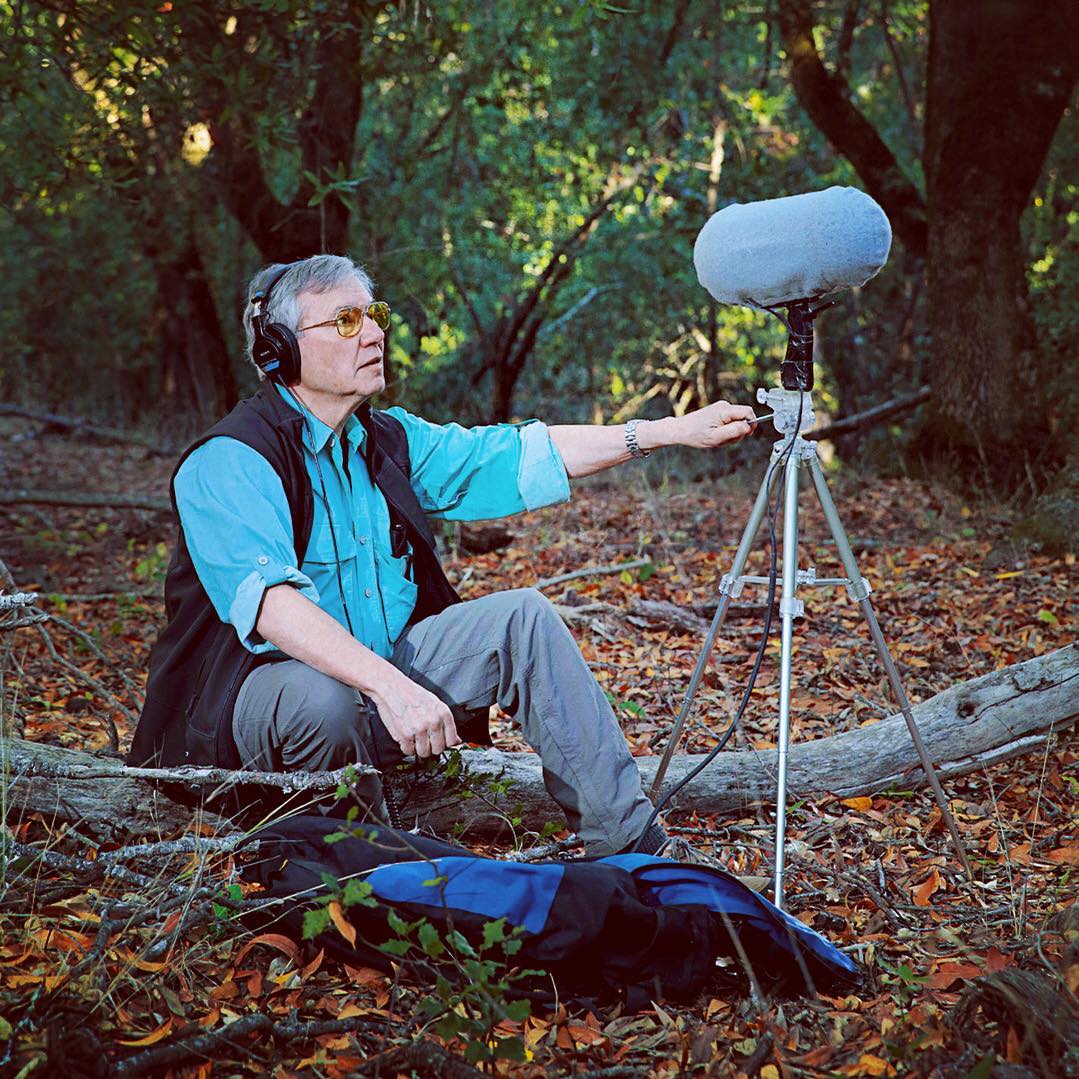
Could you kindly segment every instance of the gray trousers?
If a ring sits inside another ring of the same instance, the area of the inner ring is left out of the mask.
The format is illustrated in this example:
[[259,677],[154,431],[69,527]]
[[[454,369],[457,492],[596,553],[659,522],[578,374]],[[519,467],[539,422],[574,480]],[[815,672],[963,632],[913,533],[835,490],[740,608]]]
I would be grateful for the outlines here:
[[[588,668],[572,636],[547,599],[533,588],[501,592],[453,606],[408,628],[397,643],[392,663],[457,711],[489,708],[494,703],[515,717],[524,737],[541,758],[546,789],[592,854],[605,855],[624,848],[641,834],[653,807],[642,791],[639,773],[611,707]],[[233,734],[245,767],[270,771],[327,770],[358,762],[386,765],[401,759],[399,749],[392,760],[374,746],[370,726],[371,703],[357,691],[293,659],[260,666],[244,681],[234,711]]]

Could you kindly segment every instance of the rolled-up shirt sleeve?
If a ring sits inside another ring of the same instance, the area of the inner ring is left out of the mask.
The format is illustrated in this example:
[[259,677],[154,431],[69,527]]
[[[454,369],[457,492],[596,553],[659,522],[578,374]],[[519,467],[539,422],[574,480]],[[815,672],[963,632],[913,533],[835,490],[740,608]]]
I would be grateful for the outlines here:
[[538,421],[465,428],[457,424],[436,425],[396,407],[386,410],[403,424],[407,436],[412,470],[411,483],[426,513],[448,520],[477,520],[502,517],[568,500],[570,491],[566,467],[544,424]]
[[317,604],[320,595],[311,580],[298,569],[290,515],[282,483],[269,462],[258,452],[235,439],[220,437],[210,440],[190,454],[176,475],[174,489],[183,534],[196,572],[220,619],[233,625],[242,644],[253,653],[272,651],[275,647],[261,637],[255,628],[266,589],[288,582]]

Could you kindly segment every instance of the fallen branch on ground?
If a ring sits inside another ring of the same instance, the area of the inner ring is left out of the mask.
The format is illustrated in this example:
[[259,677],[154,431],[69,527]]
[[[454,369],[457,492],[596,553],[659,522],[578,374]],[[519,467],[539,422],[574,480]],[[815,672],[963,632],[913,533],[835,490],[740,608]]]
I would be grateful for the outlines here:
[[[942,779],[982,770],[986,766],[1042,749],[1049,738],[1073,725],[1079,716],[1079,652],[1074,645],[956,685],[913,708],[918,727]],[[926,782],[902,715],[896,714],[873,724],[813,741],[792,744],[788,759],[788,782],[791,799],[831,793],[843,798],[874,794],[898,786],[918,786]],[[723,753],[675,798],[671,809],[709,813],[741,812],[750,803],[774,799],[778,752],[750,750]],[[510,783],[507,804],[520,805],[521,828],[536,829],[561,814],[545,794],[539,760],[534,754],[490,751],[462,753],[474,783],[484,778]],[[470,833],[487,834],[501,823],[493,814],[470,820],[470,804],[442,794],[437,783],[420,781],[403,811],[405,818],[447,833],[459,820],[470,823]],[[670,770],[667,789],[704,759],[701,754],[676,755]],[[636,758],[646,789],[652,783],[659,757]]]
[[[7,746],[9,820],[24,812],[40,812],[60,820],[83,821],[87,827],[109,834],[158,835],[180,828],[191,819],[193,809],[170,798],[147,780],[259,783],[294,790],[324,790],[339,783],[342,773],[263,774],[174,769],[129,769],[69,750],[12,739]],[[1079,716],[1079,653],[1074,645],[957,685],[913,708],[920,731],[942,779],[962,775],[1043,748],[1050,737],[1071,727]],[[788,768],[791,797],[831,794],[846,798],[925,782],[903,718],[895,714],[874,724],[791,747]],[[777,752],[752,750],[723,753],[675,799],[672,809],[713,813],[740,811],[748,804],[774,798]],[[461,755],[473,785],[508,780],[507,805],[521,805],[522,829],[537,829],[561,813],[545,793],[539,760],[536,754],[467,749]],[[504,817],[476,798],[466,800],[446,791],[444,778],[434,773],[415,782],[404,817],[446,835],[458,821],[468,822],[470,834],[496,835],[507,826]],[[703,758],[696,754],[675,756],[668,781],[673,785]],[[651,783],[659,757],[636,758],[646,787]],[[229,820],[205,814],[201,819],[225,836],[236,828]]]
[[[659,623],[692,633],[706,634],[717,607],[717,603],[681,605],[665,601],[634,599],[631,604],[630,621],[644,620]],[[766,607],[766,603],[732,602],[728,607],[728,619],[749,613],[762,615]]]
[[66,491],[31,489],[0,490],[0,504],[37,504],[63,506],[126,509],[142,509],[160,512],[171,512],[171,504],[168,499],[147,495],[112,493],[83,493]]
[[0,405],[0,415],[19,417],[61,428],[110,442],[132,445],[144,449],[151,455],[166,457],[176,456],[180,451],[180,447],[159,444],[151,438],[110,427],[91,424],[81,419],[45,412],[26,409],[16,405],[4,403]]
[[632,561],[599,567],[588,567],[552,577],[539,579],[534,586],[537,590],[542,590],[564,582],[584,577],[611,574],[641,568],[652,563],[650,558],[640,558]]

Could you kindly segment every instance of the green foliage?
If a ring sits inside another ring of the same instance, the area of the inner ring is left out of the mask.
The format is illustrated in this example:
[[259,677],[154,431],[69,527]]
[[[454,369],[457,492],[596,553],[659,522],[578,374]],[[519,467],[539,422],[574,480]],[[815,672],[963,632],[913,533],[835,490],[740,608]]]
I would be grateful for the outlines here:
[[463,1043],[465,1058],[472,1063],[502,1059],[520,1061],[524,1059],[524,1045],[518,1036],[505,1037],[496,1033],[497,1025],[505,1021],[523,1022],[531,1013],[528,999],[508,1000],[515,982],[541,973],[511,969],[508,959],[520,950],[519,928],[507,932],[505,918],[484,924],[482,944],[477,949],[459,932],[451,928],[442,935],[426,920],[408,924],[399,919],[394,927],[399,939],[382,944],[382,949],[396,956],[405,956],[412,949],[419,949],[429,960],[438,960],[434,991],[418,1005],[439,1036],[445,1039],[458,1039]]
[[[196,373],[158,363],[164,319],[183,328],[159,271],[194,238],[238,373],[240,288],[261,258],[227,210],[233,179],[207,115],[221,128],[246,116],[268,186],[283,201],[301,188],[320,215],[337,206],[350,214],[349,249],[367,264],[395,311],[389,351],[394,382],[388,393],[436,419],[484,420],[492,416],[497,336],[550,265],[566,265],[565,274],[540,291],[535,345],[515,379],[515,410],[575,420],[685,409],[718,396],[740,397],[773,374],[784,334],[775,322],[743,309],[716,308],[696,283],[691,262],[692,239],[713,207],[852,180],[794,103],[760,4],[692,2],[685,7],[512,2],[481,8],[458,0],[417,11],[398,4],[375,8],[362,34],[363,100],[353,161],[314,170],[303,166],[298,116],[314,104],[320,45],[356,25],[352,5],[241,1],[226,8],[86,2],[61,15],[43,8],[15,9],[5,0],[0,9],[12,22],[0,78],[0,249],[13,300],[0,318],[10,356],[0,393],[56,405],[85,390],[97,411],[130,420]],[[859,22],[846,63],[855,96],[892,143],[914,160],[916,133],[895,68],[880,64],[884,39],[878,19]],[[925,4],[891,4],[889,31],[908,87],[918,99],[925,42]],[[828,354],[840,354],[865,326],[879,325],[882,351],[897,315],[870,293]],[[557,254],[611,193],[611,204],[562,262]],[[56,313],[57,301],[79,311],[79,348]],[[38,376],[29,390],[13,374],[32,363]],[[93,251],[93,272],[70,253]],[[826,51],[834,58],[835,35],[825,34]]]
[[169,553],[168,548],[164,542],[158,542],[153,547],[146,550],[142,557],[137,560],[134,569],[134,575],[137,580],[145,582],[151,581],[159,582],[163,580],[165,576],[169,559]]
[[[138,0],[87,0],[64,11],[0,2],[0,226],[0,259],[10,295],[0,314],[7,361],[0,372],[0,396],[123,422],[156,420],[166,400],[169,427],[192,432],[219,408],[226,374],[250,387],[239,326],[244,283],[266,257],[265,244],[302,212],[316,213],[322,232],[335,214],[348,218],[343,246],[365,264],[394,309],[387,394],[435,420],[486,421],[519,413],[583,422],[683,411],[719,397],[747,400],[754,386],[773,381],[786,333],[764,314],[714,304],[695,281],[692,240],[710,213],[721,206],[860,181],[804,115],[789,85],[772,6],[738,1],[638,6],[598,2],[390,5],[361,8],[336,0],[305,6],[286,0],[239,0],[229,5],[147,5]],[[929,17],[926,0],[896,0],[885,7],[818,6],[817,40],[826,63],[914,181],[920,185]],[[829,411],[856,411],[921,385],[930,370],[920,271],[899,248],[871,289],[856,290],[818,324],[819,401]],[[1035,315],[1052,376],[1040,382],[1059,433],[1075,429],[1079,397],[1064,373],[1076,344],[1075,138],[1057,137],[1027,222]],[[351,160],[305,158],[303,142],[313,120],[337,112],[341,100],[319,95],[325,48],[348,37],[364,82]],[[888,467],[914,442],[907,419],[840,444]],[[268,195],[264,236],[241,224],[242,180],[261,172]],[[177,285],[207,288],[210,310]]]

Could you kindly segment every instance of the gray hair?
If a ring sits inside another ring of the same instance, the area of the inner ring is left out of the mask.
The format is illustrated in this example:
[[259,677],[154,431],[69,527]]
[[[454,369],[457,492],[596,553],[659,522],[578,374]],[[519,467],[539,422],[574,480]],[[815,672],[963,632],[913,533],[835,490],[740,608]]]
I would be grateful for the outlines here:
[[[305,293],[323,293],[331,290],[351,277],[356,279],[373,296],[373,282],[361,266],[344,256],[321,254],[289,264],[272,264],[259,270],[250,281],[247,291],[248,300],[244,310],[243,321],[247,342],[246,355],[254,365],[252,350],[255,336],[253,320],[257,310],[251,297],[267,286],[281,273],[280,279],[274,285],[264,312],[269,323],[280,323],[297,335],[301,316],[300,294]],[[255,364],[260,380],[267,376]]]

